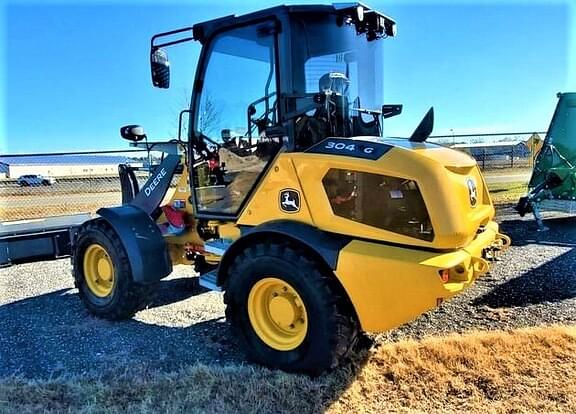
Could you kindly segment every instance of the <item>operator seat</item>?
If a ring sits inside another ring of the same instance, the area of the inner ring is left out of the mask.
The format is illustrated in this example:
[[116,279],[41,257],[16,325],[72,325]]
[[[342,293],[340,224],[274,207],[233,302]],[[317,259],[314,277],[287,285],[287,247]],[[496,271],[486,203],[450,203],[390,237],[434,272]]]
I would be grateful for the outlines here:
[[329,136],[350,136],[351,130],[348,118],[348,93],[350,81],[344,74],[337,72],[329,72],[320,77],[319,82],[319,93],[325,95],[326,99],[325,104],[317,108],[312,116],[304,115],[297,119],[295,127],[296,137],[296,150],[304,150],[316,144]]

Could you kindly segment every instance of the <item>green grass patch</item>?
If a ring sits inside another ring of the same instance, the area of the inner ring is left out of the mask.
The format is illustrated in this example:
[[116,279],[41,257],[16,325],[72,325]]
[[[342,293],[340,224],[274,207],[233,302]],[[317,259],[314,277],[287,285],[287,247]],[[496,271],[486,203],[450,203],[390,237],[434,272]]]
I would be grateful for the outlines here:
[[516,203],[520,197],[526,195],[528,186],[526,182],[514,182],[512,183],[500,183],[488,184],[488,186],[492,201],[494,205],[499,205],[512,203]]

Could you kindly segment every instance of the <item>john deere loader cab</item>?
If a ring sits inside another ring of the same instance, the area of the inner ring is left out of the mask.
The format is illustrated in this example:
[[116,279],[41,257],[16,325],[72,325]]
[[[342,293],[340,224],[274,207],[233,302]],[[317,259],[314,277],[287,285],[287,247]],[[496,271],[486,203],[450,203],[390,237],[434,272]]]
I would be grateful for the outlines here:
[[[216,218],[236,218],[279,150],[303,152],[329,136],[348,137],[355,135],[379,136],[382,101],[382,42],[377,40],[395,33],[395,24],[391,19],[360,5],[343,7],[327,6],[303,6],[279,7],[242,17],[229,17],[196,25],[192,30],[194,38],[203,44],[191,103],[190,148],[198,157],[207,147],[218,154],[214,156],[227,176],[220,181],[220,190],[207,181],[206,165],[199,165],[191,171],[195,189],[193,194],[197,217]],[[168,55],[157,45],[153,45],[153,54]]]
[[[432,131],[433,111],[428,113],[409,139],[383,138],[383,120],[401,112],[402,105],[383,104],[382,67],[384,38],[396,35],[394,20],[357,2],[340,5],[280,6],[243,16],[229,16],[152,37],[151,62],[153,85],[164,89],[170,85],[170,67],[166,47],[194,40],[202,44],[192,95],[186,141],[177,140],[184,153],[168,155],[143,187],[130,186],[125,205],[99,210],[100,217],[83,225],[75,239],[74,274],[81,298],[91,313],[109,319],[127,318],[145,306],[156,283],[170,273],[174,264],[195,265],[202,286],[224,292],[227,316],[247,354],[257,362],[287,370],[314,373],[336,366],[352,351],[361,331],[384,331],[403,324],[461,291],[489,269],[489,262],[509,245],[509,239],[497,231],[492,203],[474,158],[425,141]],[[123,135],[135,142],[143,138],[143,131],[130,125]],[[175,187],[168,186],[180,163],[183,171]]]

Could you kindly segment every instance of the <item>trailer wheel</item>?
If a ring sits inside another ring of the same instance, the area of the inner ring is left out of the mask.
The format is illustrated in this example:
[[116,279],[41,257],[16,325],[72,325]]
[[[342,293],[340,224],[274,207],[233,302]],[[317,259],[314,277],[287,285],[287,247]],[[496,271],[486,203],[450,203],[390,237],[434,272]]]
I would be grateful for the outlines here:
[[119,320],[129,318],[150,303],[151,287],[137,284],[133,282],[129,262],[124,248],[119,238],[113,229],[102,218],[88,222],[81,228],[78,235],[73,257],[73,272],[76,286],[79,291],[79,296],[89,312],[98,317],[110,320]]
[[332,278],[324,274],[319,264],[301,251],[288,244],[271,242],[255,245],[243,251],[232,263],[225,293],[226,315],[237,335],[248,357],[264,365],[288,371],[296,371],[315,375],[338,365],[352,350],[358,338],[358,325],[356,319],[334,287]]

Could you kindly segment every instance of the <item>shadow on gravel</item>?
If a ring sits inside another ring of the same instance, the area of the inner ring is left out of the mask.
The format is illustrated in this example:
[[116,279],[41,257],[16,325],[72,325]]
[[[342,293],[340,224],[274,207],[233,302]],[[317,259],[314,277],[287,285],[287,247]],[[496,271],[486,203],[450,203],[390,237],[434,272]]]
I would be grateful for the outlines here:
[[567,247],[576,247],[576,217],[545,218],[544,225],[550,229],[544,232],[538,231],[538,226],[534,220],[525,220],[517,219],[501,221],[500,227],[501,231],[510,236],[515,246],[522,246],[530,244],[537,244]]
[[[75,289],[62,289],[53,292],[0,306],[0,379],[13,376],[32,379],[45,379],[63,376],[99,377],[124,375],[133,378],[131,372],[148,375],[177,372],[199,363],[217,367],[251,365],[239,351],[238,345],[223,317],[196,322],[206,310],[193,304],[187,308],[161,318],[184,326],[164,326],[133,319],[120,322],[111,322],[95,318],[87,314],[79,299]],[[363,342],[360,354],[342,368],[313,380],[319,384],[334,384],[323,392],[325,401],[322,405],[326,408],[341,395],[355,379],[367,360],[369,343]],[[190,282],[186,278],[163,281],[155,306],[179,301],[194,295],[202,294],[200,289],[179,291]],[[294,381],[282,382],[285,392],[298,395],[306,392],[306,383],[295,377]],[[287,386],[294,388],[286,390]]]
[[159,283],[158,291],[154,294],[153,302],[148,305],[149,308],[159,307],[179,302],[204,293],[209,292],[209,290],[199,286],[198,279],[197,277],[183,277],[183,278],[164,280]]
[[486,305],[492,308],[511,307],[519,307],[548,302],[556,302],[576,297],[576,256],[576,251],[571,250],[544,264],[500,285],[474,301],[474,305],[479,306]]
[[[64,289],[0,306],[0,377],[15,374],[31,377],[42,377],[61,374],[83,374],[90,371],[134,365],[169,371],[198,362],[211,363],[224,361],[243,362],[223,317],[193,323],[204,318],[203,309],[190,306],[190,312],[180,311],[161,319],[177,326],[161,326],[132,319],[119,322],[110,322],[93,317],[86,312],[75,289]],[[202,294],[201,287],[193,290],[182,286],[190,282],[185,278],[162,281],[152,308],[184,300],[192,296]]]
[[[576,297],[576,250],[572,249],[555,258],[510,280],[475,300],[474,304],[478,306],[486,305],[493,308],[506,307],[519,307],[549,302],[556,302]],[[576,248],[576,218],[570,217],[544,220],[549,230],[545,232],[538,232],[536,223],[531,221],[513,220],[501,222],[501,230],[512,238],[514,246],[539,245]],[[533,252],[537,255],[537,246]]]

